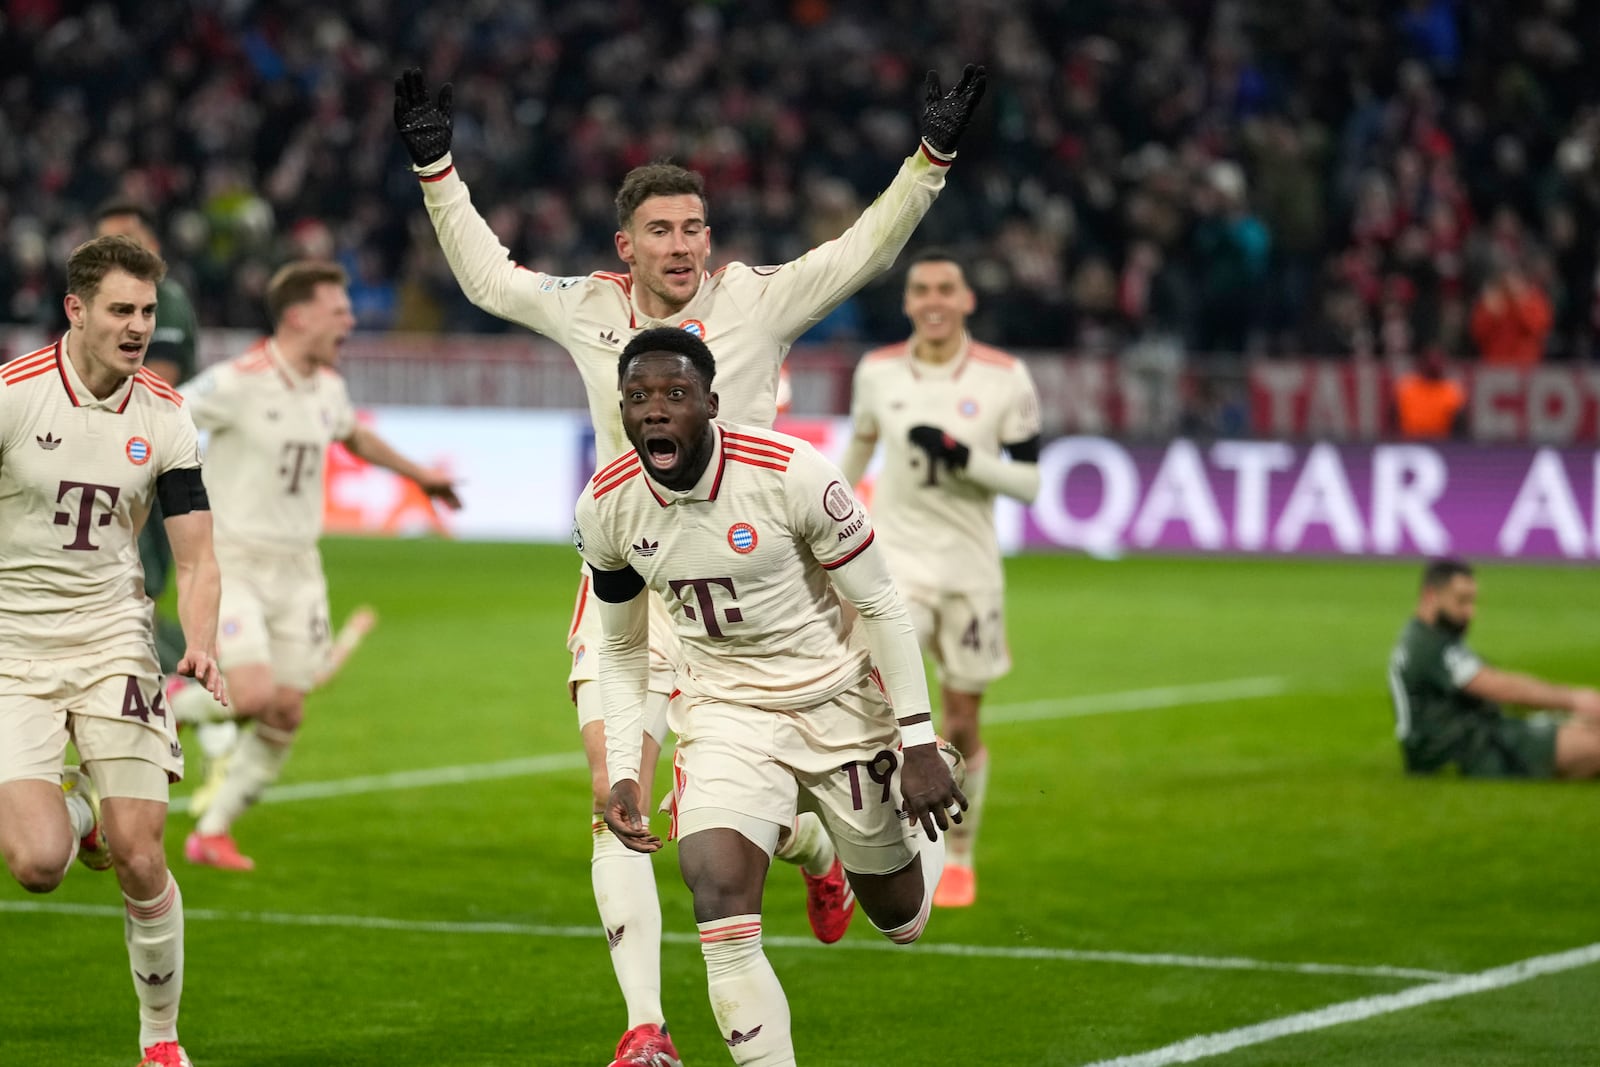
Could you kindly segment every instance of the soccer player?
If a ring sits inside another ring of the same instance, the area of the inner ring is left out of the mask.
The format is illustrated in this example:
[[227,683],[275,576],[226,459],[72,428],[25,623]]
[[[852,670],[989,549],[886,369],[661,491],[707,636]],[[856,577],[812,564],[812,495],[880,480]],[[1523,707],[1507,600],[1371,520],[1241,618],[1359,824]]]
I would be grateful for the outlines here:
[[[144,367],[174,389],[197,372],[198,321],[187,294],[177,280],[166,274],[157,286],[158,320],[147,349]],[[161,248],[149,210],[131,200],[113,200],[103,203],[95,212],[95,236],[122,234],[133,238],[148,250],[160,256]],[[172,552],[166,538],[158,499],[140,534],[138,543],[146,593],[153,600],[159,599],[167,588],[173,564]],[[172,676],[186,646],[178,622],[158,610],[155,616],[156,647],[163,675]]]
[[[231,870],[253,870],[253,861],[240,853],[231,833],[232,825],[280,775],[304,715],[304,698],[331,653],[327,587],[317,546],[323,517],[325,454],[331,442],[341,441],[355,456],[413,480],[424,492],[453,508],[461,506],[449,477],[406,460],[370,428],[360,425],[336,366],[341,345],[354,327],[345,270],[333,263],[296,260],[279,269],[267,286],[266,299],[275,330],[241,356],[207,370],[183,389],[198,428],[208,431],[207,464],[215,506],[217,556],[223,573],[219,654],[237,715],[255,722],[222,766],[220,779],[184,846],[189,862]],[[181,721],[203,721],[217,716],[205,693],[190,687],[171,698]]]
[[[642,329],[671,325],[696,334],[720,351],[722,410],[732,419],[764,428],[772,425],[781,363],[796,338],[891,264],[940,191],[960,137],[987,85],[984,69],[969,66],[949,93],[930,71],[920,121],[921,141],[886,190],[843,235],[786,264],[754,267],[737,262],[708,274],[711,232],[701,176],[668,163],[651,163],[628,172],[617,193],[616,251],[628,271],[560,278],[519,268],[476,210],[450,156],[452,113],[450,85],[432,98],[419,71],[408,71],[396,80],[395,121],[422,184],[425,203],[454,275],[473,304],[551,338],[568,350],[585,381],[599,467],[630,451],[617,411],[616,359]],[[567,642],[573,663],[568,680],[592,777],[593,888],[629,1020],[612,1065],[677,1063],[660,1004],[659,903],[649,860],[624,848],[605,829],[602,814],[609,795],[601,702],[592,682],[598,677],[598,608],[589,575],[584,573]],[[826,942],[841,936],[851,903],[840,866],[813,818],[786,835],[778,854],[805,871],[813,932]],[[657,604],[640,784],[649,796],[677,660],[672,628]]]
[[[1406,624],[1390,657],[1389,683],[1405,770],[1428,775],[1453,765],[1468,777],[1600,778],[1600,693],[1593,688],[1564,686],[1485,664],[1464,641],[1476,610],[1477,586],[1472,567],[1457,559],[1440,559],[1425,566],[1415,615]],[[1547,716],[1513,718],[1501,712],[1502,703],[1571,712],[1563,724]]]
[[997,493],[1030,503],[1039,492],[1039,402],[1024,363],[969,338],[965,328],[976,301],[959,264],[947,254],[935,251],[916,256],[906,275],[903,307],[913,326],[910,340],[868,353],[857,366],[852,390],[853,437],[840,466],[854,485],[860,479],[880,441],[886,454],[872,494],[872,511],[888,566],[909,608],[921,644],[938,666],[945,737],[966,757],[971,811],[949,835],[948,862],[935,897],[936,906],[970,906],[977,896],[973,856],[992,764],[979,732],[980,703],[986,687],[1011,669],[1004,627],[1003,574],[994,521],[994,503]]
[[635,336],[618,361],[622,421],[632,450],[599,470],[577,502],[574,541],[590,568],[602,625],[600,672],[610,793],[605,822],[628,847],[648,853],[660,847],[639,812],[648,795],[640,789],[650,618],[646,588],[662,596],[681,643],[680,694],[670,711],[678,742],[674,766],[673,816],[682,874],[693,895],[714,1016],[737,1064],[794,1064],[788,1004],[761,946],[761,898],[769,862],[798,809],[814,811],[827,829],[856,896],[874,926],[896,943],[910,944],[923,932],[943,859],[942,832],[966,804],[936,740],[914,629],[874,543],[873,524],[837,470],[803,440],[757,427],[719,421],[713,356],[703,341],[681,330],[658,327]]
[[[170,783],[182,777],[182,753],[163,697],[148,600],[143,593],[135,538],[158,498],[176,561],[179,613],[189,644],[176,667],[221,700],[224,686],[214,658],[219,579],[196,433],[178,394],[142,365],[155,328],[163,260],[128,236],[105,236],[78,245],[67,260],[66,333],[59,341],[0,368],[0,645],[0,850],[13,877],[29,892],[48,893],[60,884],[75,855],[94,870],[115,869],[126,907],[125,937],[139,1006],[141,1067],[189,1067],[176,1030],[183,979],[183,898],[166,865],[163,842]],[[76,768],[62,769],[68,738],[76,745],[88,781]]]

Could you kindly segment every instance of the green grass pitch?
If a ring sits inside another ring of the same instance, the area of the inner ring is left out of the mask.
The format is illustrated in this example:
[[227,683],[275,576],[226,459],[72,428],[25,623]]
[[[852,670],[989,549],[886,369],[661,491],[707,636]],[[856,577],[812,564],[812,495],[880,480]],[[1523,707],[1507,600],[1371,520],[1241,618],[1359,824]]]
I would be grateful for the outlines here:
[[[1024,557],[1008,562],[1014,672],[989,694],[994,776],[979,855],[979,906],[934,915],[923,948],[887,951],[861,916],[841,946],[808,945],[799,875],[776,868],[765,903],[769,954],[790,998],[800,1063],[841,1067],[925,1064],[1087,1065],[1600,942],[1600,787],[1407,779],[1399,773],[1383,671],[1391,641],[1413,603],[1416,564]],[[167,841],[189,913],[182,1036],[199,1067],[604,1065],[625,1022],[589,890],[588,784],[562,679],[577,560],[568,547],[331,540],[325,547],[336,618],[363,600],[379,608],[382,623],[335,684],[309,701],[307,724],[283,786],[551,756],[513,776],[262,804],[235,828],[259,869],[247,876],[193,868],[180,857],[190,818],[174,814]],[[135,1017],[113,879],[76,867],[56,894],[32,899],[8,879],[0,888],[0,1065],[128,1067],[137,1059]],[[1600,1062],[1600,965],[1257,1043],[1200,1061],[1222,1065],[1579,1064]],[[1489,660],[1569,680],[1596,682],[1600,572],[1488,565],[1480,571],[1481,615],[1473,643]],[[670,847],[656,865],[669,941],[663,950],[664,1002],[681,1051],[692,1067],[731,1062],[711,1020],[690,908]],[[1148,699],[1101,700],[1102,695],[1164,689]]]

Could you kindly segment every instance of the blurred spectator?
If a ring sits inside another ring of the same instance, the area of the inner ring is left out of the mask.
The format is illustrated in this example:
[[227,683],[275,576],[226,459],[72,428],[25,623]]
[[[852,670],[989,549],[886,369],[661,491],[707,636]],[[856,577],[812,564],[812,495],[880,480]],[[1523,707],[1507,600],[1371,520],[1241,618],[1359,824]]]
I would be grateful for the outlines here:
[[1395,383],[1393,399],[1396,429],[1401,437],[1411,439],[1442,439],[1464,436],[1466,392],[1460,383],[1447,375],[1445,357],[1439,349],[1433,348],[1423,354],[1416,369],[1403,374]]
[[1198,218],[1192,238],[1193,256],[1200,272],[1198,287],[1200,307],[1196,345],[1202,352],[1223,354],[1244,352],[1254,329],[1259,325],[1272,242],[1264,224],[1248,210],[1245,175],[1238,163],[1219,161],[1209,166],[1195,193],[1195,211]]
[[1515,265],[1501,268],[1485,287],[1472,311],[1471,332],[1484,363],[1530,367],[1542,361],[1552,322],[1552,310],[1550,300]]

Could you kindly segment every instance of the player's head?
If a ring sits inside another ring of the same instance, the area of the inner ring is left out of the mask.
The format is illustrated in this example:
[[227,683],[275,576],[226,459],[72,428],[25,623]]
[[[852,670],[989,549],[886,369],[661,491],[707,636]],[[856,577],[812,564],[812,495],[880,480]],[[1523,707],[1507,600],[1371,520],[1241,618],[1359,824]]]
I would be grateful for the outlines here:
[[1463,560],[1452,558],[1431,560],[1424,568],[1419,601],[1418,616],[1425,622],[1442,627],[1457,634],[1465,634],[1471,624],[1475,611],[1477,588],[1472,567]]
[[618,361],[621,416],[626,434],[652,478],[671,489],[684,490],[693,486],[709,464],[715,436],[710,423],[718,413],[718,396],[711,390],[716,364],[708,347],[698,336],[671,326],[643,331],[629,342]]
[[155,228],[155,219],[148,209],[136,201],[125,199],[113,199],[102,202],[94,211],[95,236],[119,234],[133,237],[146,248],[159,254],[161,247]]
[[125,234],[92,238],[75,248],[67,260],[67,292],[63,302],[73,337],[73,351],[83,351],[90,363],[125,378],[135,373],[142,364],[154,330],[157,303],[156,288],[167,270],[162,258]]
[[355,321],[347,288],[349,275],[336,263],[313,260],[298,260],[285,265],[274,274],[267,285],[266,299],[276,339],[308,354],[318,366],[332,366],[337,363],[340,347],[354,329]]
[[635,284],[666,307],[669,314],[682,308],[696,294],[710,253],[710,234],[703,180],[700,175],[671,163],[657,162],[633,168],[625,177],[615,197],[619,229],[614,237],[618,255],[629,267]]
[[928,250],[914,257],[907,271],[902,308],[912,323],[915,338],[937,343],[960,337],[965,332],[967,319],[976,308],[975,295],[967,283],[960,263],[949,253],[939,250]]

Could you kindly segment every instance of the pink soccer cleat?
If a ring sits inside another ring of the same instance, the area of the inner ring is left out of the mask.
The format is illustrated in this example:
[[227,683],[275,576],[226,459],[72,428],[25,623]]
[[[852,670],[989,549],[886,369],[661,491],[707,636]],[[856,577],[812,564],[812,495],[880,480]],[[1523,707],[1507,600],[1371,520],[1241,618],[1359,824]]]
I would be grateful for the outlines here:
[[823,876],[815,877],[801,869],[807,889],[807,916],[814,934],[821,943],[831,944],[842,938],[848,929],[855,909],[856,901],[840,860],[836,857],[829,871]]
[[183,1048],[176,1041],[161,1042],[143,1049],[143,1057],[135,1067],[193,1067],[192,1062]]
[[627,1031],[619,1042],[615,1057],[609,1067],[682,1067],[682,1061],[668,1034],[665,1024],[643,1024]]
[[942,908],[952,908],[969,907],[975,903],[976,895],[976,881],[974,869],[966,866],[946,865],[943,871],[932,901],[934,906]]
[[203,835],[197,831],[191,833],[185,843],[184,851],[186,859],[191,863],[225,870],[250,871],[254,869],[254,861],[239,852],[236,844],[229,834]]

